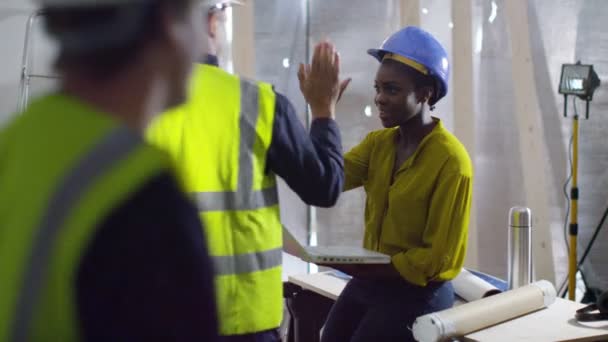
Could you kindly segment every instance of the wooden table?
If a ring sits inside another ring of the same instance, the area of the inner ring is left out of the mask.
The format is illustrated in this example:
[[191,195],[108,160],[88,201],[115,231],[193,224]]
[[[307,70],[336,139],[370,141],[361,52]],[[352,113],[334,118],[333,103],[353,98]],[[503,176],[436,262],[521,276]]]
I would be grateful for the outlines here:
[[561,298],[557,298],[555,302],[547,308],[532,313],[479,331],[466,336],[466,341],[493,341],[497,342],[526,341],[542,342],[567,341],[608,341],[608,321],[598,322],[578,322],[574,319],[574,315],[577,309],[585,306],[584,304],[578,303]]
[[[498,342],[527,341],[535,342],[574,341],[608,341],[608,321],[588,323],[579,323],[574,320],[574,312],[585,305],[558,298],[554,304],[547,308],[503,323],[468,335],[462,340],[467,341],[494,341]],[[285,296],[288,308],[292,316],[292,323],[290,327],[289,342],[319,342],[319,332],[333,303],[338,297],[348,281],[341,276],[337,276],[331,271],[322,273],[290,276],[285,284]],[[456,305],[462,304],[462,300],[457,300]]]

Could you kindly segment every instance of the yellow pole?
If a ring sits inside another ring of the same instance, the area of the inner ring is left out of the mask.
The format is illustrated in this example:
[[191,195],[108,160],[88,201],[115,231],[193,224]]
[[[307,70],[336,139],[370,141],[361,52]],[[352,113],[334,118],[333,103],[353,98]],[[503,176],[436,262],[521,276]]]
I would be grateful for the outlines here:
[[579,120],[578,115],[575,114],[573,124],[573,165],[571,191],[571,201],[570,224],[570,242],[569,265],[569,284],[568,289],[569,299],[575,301],[576,286],[577,260],[577,246],[578,224],[577,220],[578,210],[578,189],[577,185],[578,179],[578,144]]

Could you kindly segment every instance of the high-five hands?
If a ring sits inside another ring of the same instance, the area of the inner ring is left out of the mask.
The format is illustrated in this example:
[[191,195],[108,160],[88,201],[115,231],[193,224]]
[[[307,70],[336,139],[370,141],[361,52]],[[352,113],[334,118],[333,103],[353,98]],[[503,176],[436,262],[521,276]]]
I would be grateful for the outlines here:
[[309,105],[310,105],[313,118],[335,118],[335,107],[351,80],[350,78],[340,81],[340,57],[334,46],[326,40],[316,45],[311,65],[300,64],[298,74],[301,92]]

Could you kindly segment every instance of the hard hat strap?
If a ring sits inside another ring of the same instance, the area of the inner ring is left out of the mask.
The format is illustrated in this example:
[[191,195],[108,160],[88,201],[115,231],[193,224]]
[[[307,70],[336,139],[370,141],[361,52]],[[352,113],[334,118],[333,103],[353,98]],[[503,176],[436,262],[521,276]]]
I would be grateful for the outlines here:
[[428,69],[423,65],[415,61],[410,59],[403,56],[392,53],[386,53],[383,57],[383,61],[388,59],[397,61],[398,62],[402,63],[416,70],[425,75],[429,75]]

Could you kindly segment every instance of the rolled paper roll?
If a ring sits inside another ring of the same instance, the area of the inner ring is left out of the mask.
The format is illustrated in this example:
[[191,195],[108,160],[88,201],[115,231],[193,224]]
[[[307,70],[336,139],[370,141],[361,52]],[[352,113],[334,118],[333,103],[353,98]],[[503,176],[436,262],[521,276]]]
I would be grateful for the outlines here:
[[465,269],[462,269],[461,273],[456,278],[452,280],[453,287],[456,294],[467,302],[471,302],[477,300],[496,294],[500,293],[501,291],[491,284],[473,274]]
[[457,336],[464,336],[471,333],[547,307],[555,301],[556,293],[554,286],[545,279],[532,284],[461,305],[450,309],[418,317],[413,326],[413,335],[416,340],[422,342],[436,342]]

